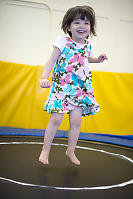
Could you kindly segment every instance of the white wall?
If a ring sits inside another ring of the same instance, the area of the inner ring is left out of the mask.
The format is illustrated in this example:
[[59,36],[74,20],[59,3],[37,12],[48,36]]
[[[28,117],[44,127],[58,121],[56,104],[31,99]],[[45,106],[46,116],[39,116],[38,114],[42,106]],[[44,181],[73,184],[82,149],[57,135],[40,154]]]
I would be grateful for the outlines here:
[[95,56],[97,56],[101,53],[105,52],[108,57],[108,61],[100,64],[92,64],[92,70],[104,71],[119,72],[126,72],[133,73],[132,55],[132,51],[133,41],[132,37],[133,33],[133,0],[87,0],[31,0],[22,1],[20,0],[1,0],[0,3],[0,60],[18,63],[36,65],[43,65],[50,54],[52,47],[52,42],[60,35],[65,35],[60,29],[60,25],[63,17],[68,8],[78,5],[89,5],[93,7],[96,13],[97,25],[97,37],[93,37],[92,42]]

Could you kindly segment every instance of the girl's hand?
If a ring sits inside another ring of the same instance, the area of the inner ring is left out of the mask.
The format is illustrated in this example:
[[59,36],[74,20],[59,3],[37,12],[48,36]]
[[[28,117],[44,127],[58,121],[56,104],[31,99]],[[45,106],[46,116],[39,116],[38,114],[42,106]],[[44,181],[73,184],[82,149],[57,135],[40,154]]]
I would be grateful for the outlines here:
[[43,88],[49,88],[51,85],[50,81],[47,79],[40,79],[40,87]]
[[96,59],[98,59],[98,63],[104,62],[103,61],[108,59],[106,55],[107,54],[102,54]]

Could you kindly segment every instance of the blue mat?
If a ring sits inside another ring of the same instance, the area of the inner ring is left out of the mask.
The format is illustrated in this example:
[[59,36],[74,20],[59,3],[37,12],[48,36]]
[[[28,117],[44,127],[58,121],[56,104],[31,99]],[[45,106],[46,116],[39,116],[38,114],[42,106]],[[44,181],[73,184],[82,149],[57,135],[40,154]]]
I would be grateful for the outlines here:
[[[86,140],[100,142],[114,144],[129,147],[133,148],[133,135],[117,135],[103,134],[89,133],[85,133],[81,132],[79,138],[81,140]],[[0,135],[6,135],[29,136],[44,136],[45,131],[44,130],[36,129],[28,129],[20,128],[4,127],[0,127]],[[58,130],[55,137],[58,138],[68,138],[68,132],[66,131],[62,131]]]

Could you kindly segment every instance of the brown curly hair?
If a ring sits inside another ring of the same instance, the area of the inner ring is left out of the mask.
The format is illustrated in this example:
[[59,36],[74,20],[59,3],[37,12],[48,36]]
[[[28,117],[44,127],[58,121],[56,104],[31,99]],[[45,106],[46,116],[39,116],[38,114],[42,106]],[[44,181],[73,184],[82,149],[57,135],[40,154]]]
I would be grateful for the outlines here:
[[96,36],[96,24],[95,13],[93,9],[89,6],[83,5],[85,6],[77,6],[69,9],[66,13],[64,17],[62,22],[61,29],[63,29],[64,32],[69,34],[70,37],[72,37],[72,35],[70,31],[68,30],[70,26],[70,25],[74,20],[79,19],[84,20],[86,16],[86,18],[90,21],[90,35],[93,36],[93,35]]

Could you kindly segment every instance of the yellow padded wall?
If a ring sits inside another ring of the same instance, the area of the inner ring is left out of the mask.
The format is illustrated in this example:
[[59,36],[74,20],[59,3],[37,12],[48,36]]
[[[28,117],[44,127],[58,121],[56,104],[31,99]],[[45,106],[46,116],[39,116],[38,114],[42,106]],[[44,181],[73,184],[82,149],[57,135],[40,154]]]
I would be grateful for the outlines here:
[[94,71],[93,74],[93,86],[94,92],[96,99],[99,104],[100,108],[101,111],[95,115],[85,118],[82,123],[82,131],[87,132],[90,128],[90,132],[103,133],[111,134],[124,135],[132,135],[133,133],[133,105],[132,107],[133,99],[133,74],[129,73],[122,73],[102,72],[98,72]]
[[[50,115],[43,111],[44,105],[50,89],[44,89],[40,88],[39,84],[39,80],[43,71],[43,66],[35,66],[18,64],[6,62],[0,62],[0,126],[18,127],[22,128],[35,129],[45,129],[50,117]],[[133,108],[132,104],[133,100],[133,74],[126,73],[122,73],[100,72],[93,71],[93,87],[95,96],[98,103],[100,107],[101,111],[95,115],[86,117],[82,117],[81,128],[81,132],[102,133],[106,134],[125,135],[133,135]],[[69,126],[68,117],[65,113],[63,121],[59,129],[62,130],[68,130]]]

